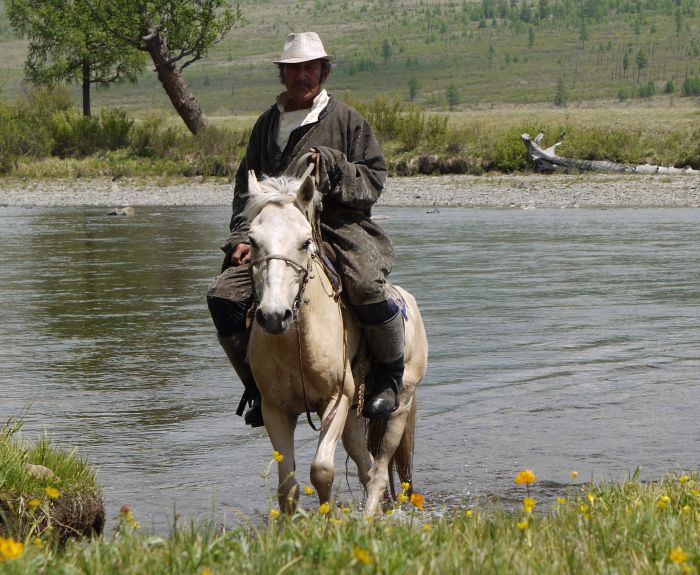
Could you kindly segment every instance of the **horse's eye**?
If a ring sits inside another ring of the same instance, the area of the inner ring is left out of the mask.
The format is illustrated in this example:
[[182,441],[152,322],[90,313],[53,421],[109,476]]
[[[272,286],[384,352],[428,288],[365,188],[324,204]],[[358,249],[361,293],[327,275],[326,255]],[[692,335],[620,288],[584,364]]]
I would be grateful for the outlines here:
[[308,250],[312,243],[312,241],[311,239],[307,239],[302,245],[302,250]]
[[258,248],[258,246],[257,242],[253,239],[249,237],[248,240],[249,245],[250,243],[251,248]]

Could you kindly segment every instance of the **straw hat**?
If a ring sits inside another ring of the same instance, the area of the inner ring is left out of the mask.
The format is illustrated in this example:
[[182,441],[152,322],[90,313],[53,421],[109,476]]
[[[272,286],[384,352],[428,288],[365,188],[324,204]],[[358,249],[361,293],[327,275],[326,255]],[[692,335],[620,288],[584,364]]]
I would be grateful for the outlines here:
[[296,34],[294,33],[288,35],[284,43],[282,54],[279,60],[274,61],[275,64],[289,64],[305,62],[320,59],[330,59],[330,57],[326,52],[322,43],[317,33],[313,32],[305,32]]

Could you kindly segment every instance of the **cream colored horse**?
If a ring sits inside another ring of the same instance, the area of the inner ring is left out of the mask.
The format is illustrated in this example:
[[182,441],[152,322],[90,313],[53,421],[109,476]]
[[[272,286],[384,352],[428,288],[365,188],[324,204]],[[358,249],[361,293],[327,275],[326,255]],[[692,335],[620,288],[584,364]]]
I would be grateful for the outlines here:
[[415,415],[415,389],[427,369],[427,342],[423,324],[415,301],[411,295],[401,289],[407,307],[404,386],[399,409],[389,416],[384,429],[383,418],[369,424],[375,458],[368,450],[364,421],[352,411],[363,361],[353,362],[355,356],[365,354],[358,322],[352,311],[339,300],[320,262],[311,223],[318,200],[313,179],[269,178],[258,182],[254,173],[249,172],[249,197],[245,214],[249,222],[253,280],[257,299],[257,308],[249,346],[249,362],[261,393],[263,418],[274,449],[284,457],[278,464],[278,500],[282,511],[292,512],[299,498],[299,487],[295,476],[294,433],[299,414],[315,412],[321,420],[318,446],[311,465],[310,476],[321,503],[333,503],[334,455],[338,441],[341,437],[347,452],[357,465],[359,478],[367,492],[365,511],[371,514],[378,509],[391,476],[390,466],[394,463],[401,480],[410,482]]

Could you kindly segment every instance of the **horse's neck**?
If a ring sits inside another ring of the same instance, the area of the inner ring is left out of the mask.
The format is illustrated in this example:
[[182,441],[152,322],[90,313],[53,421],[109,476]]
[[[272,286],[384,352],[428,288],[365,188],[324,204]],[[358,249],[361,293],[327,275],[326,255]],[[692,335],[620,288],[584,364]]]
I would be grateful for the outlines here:
[[337,325],[342,331],[342,313],[339,301],[335,296],[333,284],[318,259],[313,259],[312,268],[309,278],[302,295],[302,306],[299,313],[299,327],[302,335],[313,335],[318,338],[319,332],[322,336]]

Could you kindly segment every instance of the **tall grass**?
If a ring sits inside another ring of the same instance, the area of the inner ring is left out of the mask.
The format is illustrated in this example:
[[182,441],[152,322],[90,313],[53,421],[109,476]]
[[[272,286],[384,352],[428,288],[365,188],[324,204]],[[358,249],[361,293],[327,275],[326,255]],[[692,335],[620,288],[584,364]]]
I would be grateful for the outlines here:
[[[520,134],[544,132],[549,146],[561,134],[567,134],[564,143],[558,152],[567,157],[628,163],[700,167],[700,113],[690,105],[680,105],[671,95],[666,97],[667,106],[630,106],[612,103],[598,108],[506,107],[451,114],[430,112],[411,103],[377,96],[370,105],[347,98],[369,121],[382,145],[391,174],[512,172],[528,170]],[[193,136],[168,116],[156,112],[137,121],[121,109],[104,110],[95,118],[85,118],[72,108],[66,93],[32,90],[26,99],[0,105],[0,172],[17,177],[73,177],[106,176],[114,178],[163,175],[232,177],[245,151],[253,118],[220,120],[197,136]]]
[[700,566],[700,495],[696,475],[669,475],[660,482],[642,483],[634,477],[622,483],[604,483],[572,487],[566,498],[558,497],[548,501],[527,500],[524,488],[522,509],[509,511],[498,505],[478,504],[459,510],[419,510],[406,502],[390,515],[371,520],[350,512],[333,517],[316,512],[300,513],[289,519],[272,514],[265,523],[225,532],[211,524],[174,527],[168,537],[141,532],[130,510],[123,510],[111,538],[69,542],[63,549],[27,544],[21,556],[0,566],[4,573],[154,574],[295,573],[467,573],[608,574],[697,573]]

